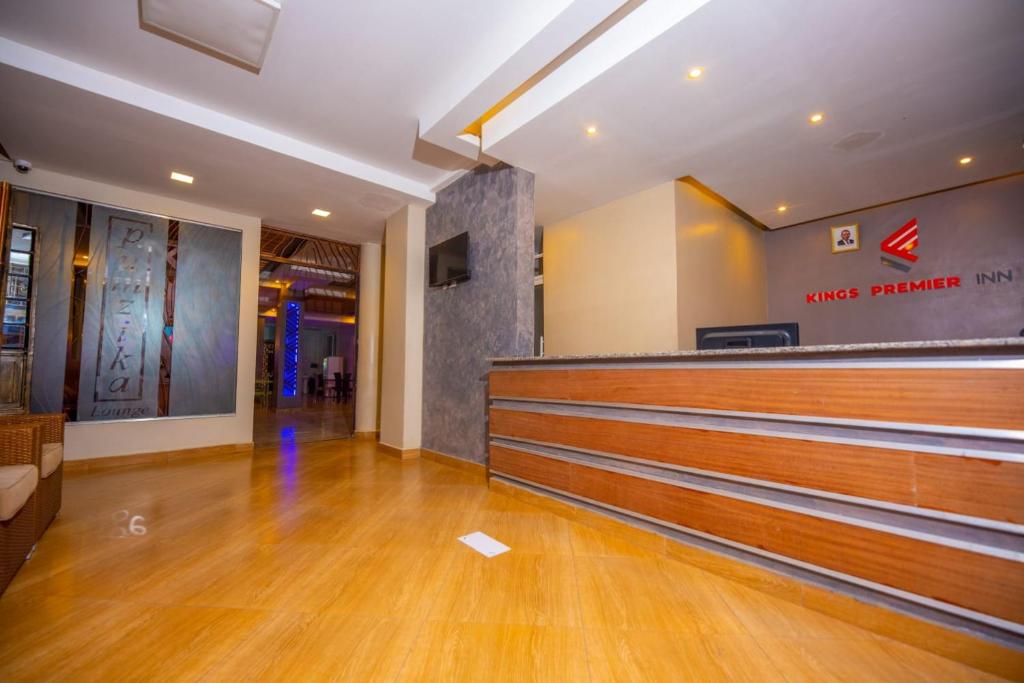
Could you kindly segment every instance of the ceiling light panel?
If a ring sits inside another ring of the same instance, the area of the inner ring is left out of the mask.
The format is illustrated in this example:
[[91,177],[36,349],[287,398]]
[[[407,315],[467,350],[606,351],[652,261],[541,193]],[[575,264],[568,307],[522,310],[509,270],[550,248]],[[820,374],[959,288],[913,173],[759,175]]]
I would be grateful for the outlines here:
[[261,69],[281,7],[277,0],[139,0],[140,26],[144,29],[256,73]]

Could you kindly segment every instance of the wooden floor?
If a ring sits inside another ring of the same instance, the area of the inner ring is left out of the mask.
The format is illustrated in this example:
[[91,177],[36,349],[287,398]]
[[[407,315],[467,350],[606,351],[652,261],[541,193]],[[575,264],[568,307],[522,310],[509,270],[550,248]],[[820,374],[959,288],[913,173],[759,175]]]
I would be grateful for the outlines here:
[[[254,456],[84,473],[67,478],[63,512],[0,602],[0,681],[248,680],[439,681],[946,681],[997,680],[989,675],[767,595],[493,491],[471,473],[426,460],[402,461],[377,453],[374,443],[347,440],[257,449]],[[457,542],[457,536],[480,529],[512,547],[512,552],[488,560]]]
[[274,410],[257,407],[254,413],[253,441],[258,446],[269,446],[284,443],[303,443],[344,438],[351,436],[354,413],[354,398],[344,403],[337,403],[330,399],[313,400],[307,399],[307,405],[300,408]]

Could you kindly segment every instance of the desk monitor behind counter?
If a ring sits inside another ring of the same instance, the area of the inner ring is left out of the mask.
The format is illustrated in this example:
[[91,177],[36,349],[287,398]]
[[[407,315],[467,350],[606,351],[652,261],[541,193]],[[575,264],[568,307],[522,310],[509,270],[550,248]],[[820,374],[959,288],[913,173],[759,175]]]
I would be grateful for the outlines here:
[[716,327],[696,328],[697,350],[740,348],[760,348],[790,346],[799,346],[799,327],[797,322],[785,323]]

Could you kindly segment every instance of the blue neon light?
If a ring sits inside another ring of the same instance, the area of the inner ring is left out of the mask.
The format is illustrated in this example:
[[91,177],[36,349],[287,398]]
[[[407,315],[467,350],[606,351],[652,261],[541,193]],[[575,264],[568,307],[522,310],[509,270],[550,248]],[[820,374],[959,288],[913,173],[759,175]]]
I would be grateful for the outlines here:
[[284,334],[284,343],[282,395],[286,397],[293,397],[297,395],[299,354],[299,329],[300,305],[295,302],[287,302],[285,309]]

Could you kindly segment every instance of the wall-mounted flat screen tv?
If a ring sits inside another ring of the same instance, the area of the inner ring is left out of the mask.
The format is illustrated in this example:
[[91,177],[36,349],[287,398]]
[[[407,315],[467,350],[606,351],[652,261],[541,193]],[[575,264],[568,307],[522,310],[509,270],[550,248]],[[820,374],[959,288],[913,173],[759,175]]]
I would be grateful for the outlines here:
[[469,237],[466,231],[428,249],[429,251],[429,284],[433,287],[442,286],[468,280],[470,276],[468,257]]

